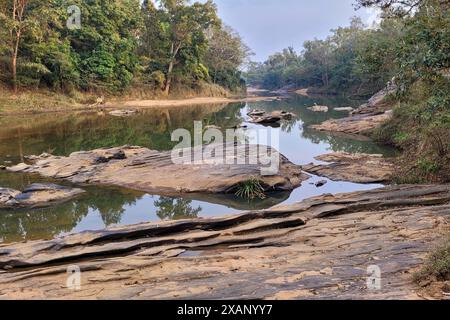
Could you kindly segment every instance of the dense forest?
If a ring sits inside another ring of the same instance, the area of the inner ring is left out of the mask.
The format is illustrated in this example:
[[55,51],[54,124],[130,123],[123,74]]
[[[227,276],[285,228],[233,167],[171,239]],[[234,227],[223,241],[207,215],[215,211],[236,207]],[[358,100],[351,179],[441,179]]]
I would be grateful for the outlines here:
[[218,16],[215,4],[211,1],[192,3],[186,0],[161,0],[157,1],[123,0],[0,0],[0,82],[16,91],[22,88],[47,88],[69,93],[75,90],[105,93],[119,93],[131,87],[163,92],[168,95],[174,87],[196,88],[206,84],[219,86],[234,91],[243,89],[244,84],[241,78],[241,66],[248,57],[250,52],[237,33],[223,23]]
[[273,55],[263,63],[252,63],[247,74],[248,81],[254,85],[273,89],[288,86],[296,88],[311,88],[310,92],[322,92],[355,96],[368,96],[385,87],[390,80],[399,88],[395,96],[390,97],[394,110],[394,118],[380,129],[373,133],[373,137],[382,142],[394,145],[404,150],[402,167],[404,171],[399,174],[401,182],[422,182],[437,179],[450,181],[450,87],[449,83],[450,71],[450,5],[448,1],[438,0],[357,0],[356,7],[379,7],[382,11],[382,20],[377,26],[365,26],[359,18],[352,19],[350,26],[338,28],[325,40],[307,40],[301,53],[289,48]]

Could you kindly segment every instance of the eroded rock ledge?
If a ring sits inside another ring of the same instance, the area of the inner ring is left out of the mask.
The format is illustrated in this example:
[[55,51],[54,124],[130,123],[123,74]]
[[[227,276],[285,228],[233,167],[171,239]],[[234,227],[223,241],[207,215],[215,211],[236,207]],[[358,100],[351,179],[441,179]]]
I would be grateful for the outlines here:
[[[419,299],[411,274],[421,264],[432,247],[450,228],[450,185],[435,186],[393,186],[372,191],[315,197],[296,204],[221,218],[189,220],[156,224],[144,224],[95,232],[88,232],[50,241],[40,241],[0,246],[0,298],[12,299],[33,298],[83,299],[239,299]],[[377,264],[382,272],[382,290],[366,289],[367,267]],[[66,289],[67,266],[78,265],[82,271],[80,291]]]
[[314,129],[321,131],[334,132],[340,132],[350,134],[366,134],[367,132],[376,128],[392,118],[392,111],[387,111],[380,114],[374,114],[376,115],[368,114],[356,115],[340,119],[333,119],[323,122],[322,124],[309,126]]
[[53,184],[32,184],[22,192],[12,189],[0,188],[0,209],[34,208],[41,207],[46,207],[69,200],[85,192],[82,189],[65,187]]
[[384,158],[383,155],[369,154],[362,154],[360,153],[354,154],[342,152],[328,154],[319,156],[314,159],[325,162],[329,162],[329,164],[322,164],[318,165],[312,164],[304,165],[303,168],[306,172],[320,176],[326,177],[335,181],[348,181],[356,183],[389,183],[392,179],[395,169],[392,159]]
[[261,170],[267,166],[260,164],[238,164],[237,155],[254,155],[254,150],[249,150],[248,146],[240,145],[228,150],[235,151],[230,153],[224,153],[225,157],[224,163],[220,164],[204,161],[197,164],[187,161],[193,159],[197,159],[197,153],[203,154],[203,150],[186,149],[186,158],[179,164],[174,164],[171,157],[171,152],[159,152],[140,147],[123,146],[119,148],[101,149],[85,152],[76,152],[67,157],[59,157],[46,154],[32,158],[33,165],[21,164],[8,168],[9,171],[35,173],[48,177],[67,180],[73,183],[82,184],[112,185],[156,194],[173,195],[184,193],[223,193],[234,192],[237,185],[253,178],[259,179],[266,191],[290,191],[301,185],[302,181],[309,177],[301,171],[301,167],[290,162],[276,151],[267,147],[259,146],[261,151],[264,147],[267,152],[280,159],[279,174],[268,176],[261,176]]
[[309,127],[320,131],[335,132],[358,135],[364,135],[380,126],[391,119],[393,115],[392,111],[386,103],[386,98],[397,91],[397,86],[391,81],[386,88],[377,93],[368,100],[368,102],[355,109],[350,112],[351,116],[346,118],[338,119],[332,119],[324,122],[318,125],[313,125]]

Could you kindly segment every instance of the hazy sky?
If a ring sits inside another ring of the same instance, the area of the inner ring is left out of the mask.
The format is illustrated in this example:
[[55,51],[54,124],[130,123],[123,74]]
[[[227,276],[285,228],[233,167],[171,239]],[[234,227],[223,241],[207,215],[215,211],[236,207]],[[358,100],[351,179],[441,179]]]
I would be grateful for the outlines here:
[[301,49],[304,40],[311,40],[315,38],[324,38],[330,33],[330,29],[348,25],[351,17],[357,15],[370,24],[376,19],[376,14],[373,10],[362,9],[355,11],[352,5],[355,0],[213,0],[218,4],[219,14],[225,23],[236,29],[255,53],[253,60],[262,61],[275,52],[292,45],[295,49]]

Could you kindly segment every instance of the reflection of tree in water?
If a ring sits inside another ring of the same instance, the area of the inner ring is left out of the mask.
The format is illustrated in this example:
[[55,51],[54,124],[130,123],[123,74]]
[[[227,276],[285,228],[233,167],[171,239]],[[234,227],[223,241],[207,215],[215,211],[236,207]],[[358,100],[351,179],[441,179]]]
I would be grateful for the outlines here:
[[[0,128],[0,137],[3,141],[0,145],[0,154],[9,154],[17,157],[22,153],[28,155],[50,152],[56,155],[67,155],[76,151],[125,145],[137,145],[160,151],[172,149],[178,142],[171,142],[171,134],[174,129],[183,128],[193,132],[194,120],[201,121],[206,125],[213,124],[223,128],[232,127],[241,123],[240,109],[245,105],[238,103],[225,106],[218,105],[212,106],[190,106],[158,110],[144,111],[135,116],[120,118],[106,115],[88,114],[82,114],[43,118],[28,118],[27,122],[18,123],[12,119]],[[19,138],[17,128],[21,129],[21,135]]]
[[191,200],[180,199],[176,199],[167,197],[161,197],[160,199],[155,201],[155,205],[158,209],[156,213],[158,217],[162,220],[173,220],[186,219],[197,218],[202,209],[200,206],[195,209],[191,206],[192,202]]
[[343,135],[339,135],[339,133],[333,134],[316,130],[310,129],[305,126],[302,132],[302,137],[306,138],[316,144],[323,143],[329,144],[333,152],[344,151],[342,152],[357,153],[382,154],[387,156],[391,156],[395,154],[395,150],[391,148],[384,146],[377,145],[376,143],[371,140],[358,140],[352,137]]
[[7,242],[12,242],[26,240],[51,239],[62,233],[67,233],[72,231],[88,213],[87,207],[76,202],[71,202],[52,208],[14,211],[0,210],[0,240]]
[[119,224],[125,211],[124,207],[135,205],[137,200],[139,200],[143,195],[143,193],[130,190],[115,188],[103,188],[99,190],[96,188],[90,188],[88,191],[89,195],[83,204],[88,208],[96,210],[100,213],[102,220],[107,227],[115,224]]
[[288,119],[282,120],[281,125],[281,130],[284,132],[291,133],[292,131],[292,130],[298,122],[298,119],[294,118],[293,119],[287,120]]
[[120,223],[124,212],[124,206],[129,205],[133,205],[143,194],[139,192],[121,190],[123,189],[90,187],[84,189],[87,191],[86,195],[63,204],[49,208],[26,210],[0,210],[0,241],[11,242],[26,240],[48,239],[52,239],[63,233],[69,233],[88,215],[90,211],[97,211],[100,213],[102,220],[106,226]]

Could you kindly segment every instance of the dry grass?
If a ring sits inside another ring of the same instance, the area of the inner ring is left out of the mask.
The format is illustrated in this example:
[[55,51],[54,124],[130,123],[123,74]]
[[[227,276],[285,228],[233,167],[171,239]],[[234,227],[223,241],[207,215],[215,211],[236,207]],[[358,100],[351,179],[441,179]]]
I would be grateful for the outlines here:
[[[0,85],[0,113],[8,114],[23,113],[34,113],[54,111],[67,111],[84,109],[89,106],[95,104],[97,98],[104,94],[99,93],[90,93],[75,91],[68,94],[47,90],[29,90],[21,89],[16,95],[8,88]],[[200,97],[213,97],[226,98],[232,95],[225,89],[216,85],[204,83],[195,88],[183,87],[174,87],[170,96],[166,96],[161,92],[152,90],[147,87],[134,87],[128,91],[114,96],[106,95],[106,100],[115,103],[132,100],[149,100],[188,99]]]

